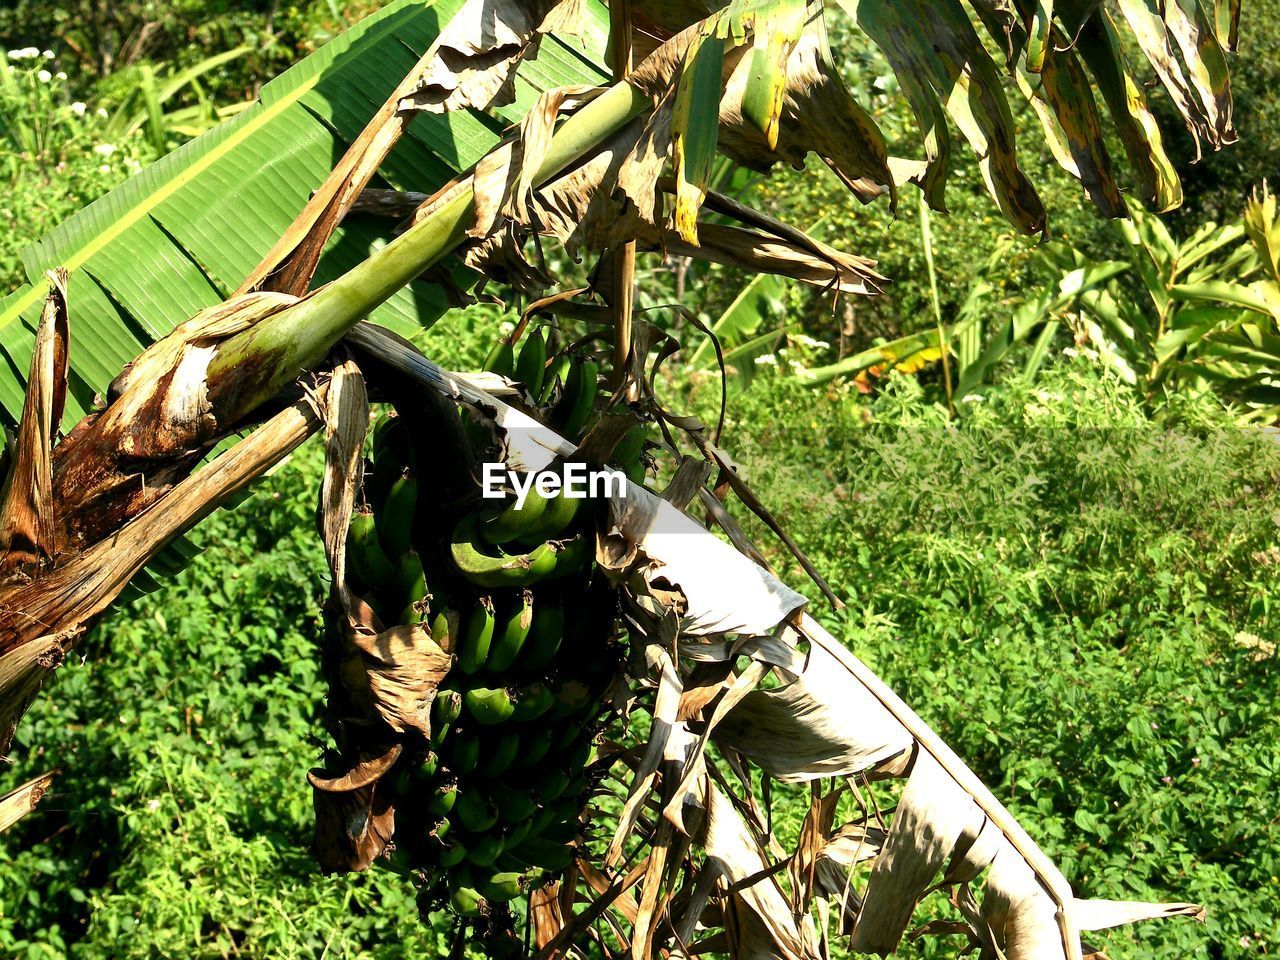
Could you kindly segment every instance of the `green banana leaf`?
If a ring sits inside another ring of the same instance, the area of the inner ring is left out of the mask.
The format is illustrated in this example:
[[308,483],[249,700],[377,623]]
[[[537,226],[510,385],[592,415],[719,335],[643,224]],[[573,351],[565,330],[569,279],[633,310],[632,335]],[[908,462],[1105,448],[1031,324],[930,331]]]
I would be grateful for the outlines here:
[[[767,321],[782,317],[782,298],[785,288],[783,279],[771,274],[759,274],[744,286],[728,307],[709,327],[718,340],[726,357],[750,341],[758,339],[765,332],[761,329]],[[691,354],[688,365],[692,369],[710,369],[716,365],[716,355],[710,339],[704,339]],[[777,344],[785,329],[780,326],[766,337],[765,343]]]
[[[0,303],[0,419],[11,426],[20,414],[34,328],[47,290],[43,272],[61,264],[70,269],[71,379],[65,423],[74,423],[123,367],[149,343],[234,290],[288,226],[368,120],[463,4],[462,0],[395,0],[262,88],[260,102],[150,166],[21,252],[28,282]],[[570,83],[596,83],[605,78],[602,49],[586,51],[551,38],[524,67],[517,82],[517,101],[493,117],[474,111],[420,115],[380,170],[383,180],[392,187],[431,192],[490,150],[511,118],[520,116],[542,90]],[[447,308],[441,290],[420,281],[399,292],[370,318],[404,334],[431,325]],[[359,263],[383,237],[383,227],[354,220],[337,231],[316,276],[319,284]]]
[[934,328],[893,340],[865,350],[826,366],[796,371],[797,378],[808,386],[815,387],[822,386],[840,377],[856,375],[872,367],[883,364],[901,364],[925,350],[938,347],[939,341],[939,330]]

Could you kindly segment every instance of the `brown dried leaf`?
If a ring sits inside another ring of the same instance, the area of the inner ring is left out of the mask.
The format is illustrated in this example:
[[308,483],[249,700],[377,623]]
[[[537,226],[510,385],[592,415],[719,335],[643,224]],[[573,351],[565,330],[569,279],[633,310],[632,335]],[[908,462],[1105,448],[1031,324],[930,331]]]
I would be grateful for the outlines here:
[[60,422],[65,401],[69,343],[66,269],[48,272],[51,287],[39,323],[27,381],[27,390],[19,425],[15,452],[0,497],[0,578],[20,568],[52,560],[56,549],[56,536],[51,459],[54,436]]
[[380,634],[355,633],[351,640],[363,655],[374,708],[384,722],[398,733],[414,731],[426,739],[430,738],[430,713],[437,689],[452,665],[453,657],[438,647],[422,624],[395,626]]
[[378,782],[349,792],[333,793],[313,788],[313,802],[316,820],[316,830],[313,849],[319,864],[325,872],[364,871],[382,854],[394,832],[395,817],[391,791]]
[[578,0],[524,0],[470,0],[450,21],[427,53],[430,64],[418,80],[413,91],[402,101],[401,109],[417,109],[435,113],[445,113],[470,107],[482,110],[513,102],[515,71],[525,58],[535,55],[541,33],[553,30],[562,33],[575,32],[581,12]]
[[325,771],[312,770],[307,773],[307,780],[313,788],[326,792],[335,793],[347,792],[371,785],[389,771],[403,751],[403,745],[399,743],[390,743],[380,752],[364,755],[347,769],[335,776],[328,776]]
[[323,532],[322,536],[334,586],[343,609],[350,615],[352,599],[345,577],[346,541],[356,494],[362,479],[362,451],[370,420],[370,409],[364,380],[356,364],[348,359],[334,369],[325,404],[326,438],[326,458],[321,490]]
[[[746,824],[733,805],[708,777],[702,783],[704,808],[706,815],[703,845],[708,859],[731,885],[765,874],[769,864]],[[816,941],[810,924],[798,925],[775,878],[769,875],[737,890],[737,895],[759,922],[761,929],[751,931],[751,952],[743,956],[774,956],[788,960],[806,960],[817,957]]]
[[[103,611],[136,574],[175,537],[187,531],[229,498],[242,491],[318,429],[321,421],[309,400],[302,400],[281,412],[243,441],[171,489],[152,506],[119,529],[116,535],[99,543],[34,582],[4,592],[0,599],[0,663],[7,662],[7,654],[28,644],[42,648],[40,654],[14,667],[15,675],[27,673],[30,663],[63,653],[91,619]],[[0,747],[8,747],[6,737]]]

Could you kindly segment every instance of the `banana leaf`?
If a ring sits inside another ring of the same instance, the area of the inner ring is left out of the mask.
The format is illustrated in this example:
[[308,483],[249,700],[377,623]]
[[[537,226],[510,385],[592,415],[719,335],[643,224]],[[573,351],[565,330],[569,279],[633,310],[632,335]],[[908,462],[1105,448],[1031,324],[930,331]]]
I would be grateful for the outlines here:
[[[28,282],[0,302],[0,420],[12,426],[20,413],[34,330],[46,292],[45,271],[61,264],[71,271],[69,294],[72,318],[71,381],[64,426],[76,422],[119,371],[148,345],[200,310],[220,302],[241,283],[285,230],[352,140],[462,5],[462,0],[395,0],[263,87],[258,103],[150,166],[21,252]],[[543,90],[569,83],[596,83],[605,77],[600,31],[590,32],[592,49],[553,38],[521,69],[514,103],[493,116],[471,110],[419,115],[380,171],[387,186],[430,193],[492,149],[510,117],[521,115]],[[432,325],[448,308],[442,291],[431,284],[416,281],[371,314],[380,323],[406,333]],[[384,237],[382,228],[354,220],[336,231],[315,279],[320,284],[361,262]]]

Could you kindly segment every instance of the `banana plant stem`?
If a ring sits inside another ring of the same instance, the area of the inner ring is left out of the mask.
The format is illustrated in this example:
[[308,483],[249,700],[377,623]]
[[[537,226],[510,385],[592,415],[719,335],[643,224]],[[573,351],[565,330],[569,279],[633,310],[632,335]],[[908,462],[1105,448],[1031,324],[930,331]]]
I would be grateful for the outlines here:
[[[223,342],[209,365],[207,379],[209,398],[221,423],[234,423],[296,378],[301,370],[318,363],[354,324],[461,243],[474,216],[474,192],[469,179],[443,204],[350,271],[287,308]],[[619,82],[566,119],[555,133],[535,179],[540,186],[613,135],[622,126],[651,106],[649,98],[626,82]]]

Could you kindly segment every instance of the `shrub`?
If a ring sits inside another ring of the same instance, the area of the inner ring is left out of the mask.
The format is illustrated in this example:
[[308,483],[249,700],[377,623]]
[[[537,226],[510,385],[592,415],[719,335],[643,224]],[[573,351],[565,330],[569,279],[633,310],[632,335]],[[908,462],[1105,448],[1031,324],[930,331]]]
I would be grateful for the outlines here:
[[[1240,956],[1273,951],[1280,932],[1279,832],[1273,802],[1280,787],[1280,725],[1271,706],[1280,691],[1271,600],[1280,590],[1280,450],[1272,433],[1237,427],[1209,402],[1177,401],[1151,421],[1125,388],[1078,361],[1053,368],[1036,387],[1014,383],[953,423],[904,376],[870,405],[833,392],[815,403],[814,391],[774,378],[740,399],[730,445],[759,494],[786,518],[791,531],[849,605],[841,616],[823,614],[828,626],[899,691],[975,768],[1082,890],[1095,897],[1202,901],[1209,911],[1206,927],[1183,921],[1152,923],[1103,938],[1112,957]],[[773,551],[791,583],[802,583],[798,570]]]

